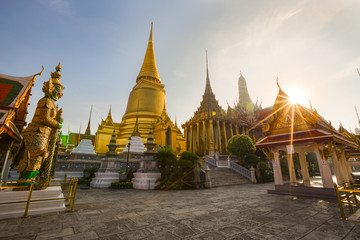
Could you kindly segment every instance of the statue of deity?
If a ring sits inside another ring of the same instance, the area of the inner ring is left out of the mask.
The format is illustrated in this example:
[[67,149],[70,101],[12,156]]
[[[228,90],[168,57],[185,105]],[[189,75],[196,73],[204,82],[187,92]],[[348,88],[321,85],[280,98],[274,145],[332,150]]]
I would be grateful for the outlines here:
[[58,130],[62,128],[62,109],[58,110],[55,102],[63,96],[62,92],[65,87],[60,83],[61,75],[61,66],[59,62],[55,69],[56,71],[51,73],[50,79],[46,82],[44,82],[42,90],[44,92],[45,96],[38,101],[37,107],[31,123],[22,132],[25,149],[24,157],[20,160],[18,170],[20,174],[17,182],[17,186],[29,186],[39,173],[39,182],[35,182],[36,186],[40,186],[41,189],[46,188],[50,179],[50,172],[52,167],[55,148],[58,135]]

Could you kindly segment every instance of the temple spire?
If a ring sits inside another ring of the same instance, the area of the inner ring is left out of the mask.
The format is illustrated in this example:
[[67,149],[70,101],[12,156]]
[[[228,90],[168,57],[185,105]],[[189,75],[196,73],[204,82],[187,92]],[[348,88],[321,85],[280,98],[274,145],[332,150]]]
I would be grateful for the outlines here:
[[248,105],[252,103],[248,92],[247,85],[246,81],[242,74],[242,71],[240,71],[240,76],[238,80],[239,95],[239,99],[238,106],[241,107],[246,108]]
[[91,104],[90,114],[87,128],[85,132],[85,136],[86,135],[90,136],[91,134],[90,126],[92,111],[92,106]]
[[111,106],[110,104],[109,112],[107,117],[105,121],[106,124],[109,125],[113,125],[113,122],[111,112]]
[[206,83],[205,94],[213,94],[212,89],[210,83],[209,75],[208,66],[208,60],[207,49],[206,52],[206,75],[207,73],[206,78]]
[[141,78],[150,79],[155,79],[156,82],[161,83],[161,80],[158,73],[156,65],[154,50],[153,43],[153,23],[151,23],[151,28],[148,45],[144,59],[143,64],[140,71],[136,81],[138,82]]

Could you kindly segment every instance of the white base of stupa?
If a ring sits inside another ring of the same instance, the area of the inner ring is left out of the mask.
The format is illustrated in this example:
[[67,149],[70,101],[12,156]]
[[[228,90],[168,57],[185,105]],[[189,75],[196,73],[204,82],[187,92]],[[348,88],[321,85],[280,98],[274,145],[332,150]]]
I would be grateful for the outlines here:
[[[31,200],[49,199],[53,199],[58,198],[60,200],[54,200],[34,202],[30,202],[28,213],[28,215],[37,215],[47,213],[56,212],[60,212],[65,211],[65,200],[60,198],[65,198],[64,197],[60,186],[52,186],[54,187],[49,187],[44,190],[33,190]],[[24,216],[26,202],[22,203],[0,204],[0,219],[15,218]],[[12,189],[7,189],[0,192],[0,203],[12,202],[21,201],[27,201],[28,197],[29,191],[12,191]]]
[[96,177],[91,181],[90,186],[90,187],[95,188],[108,188],[111,184],[113,182],[119,182],[119,173],[117,172],[96,172],[95,175]]
[[135,174],[134,172],[134,177],[132,180],[134,190],[135,189],[151,190],[155,188],[157,179],[161,177],[161,173],[140,173],[136,172]]

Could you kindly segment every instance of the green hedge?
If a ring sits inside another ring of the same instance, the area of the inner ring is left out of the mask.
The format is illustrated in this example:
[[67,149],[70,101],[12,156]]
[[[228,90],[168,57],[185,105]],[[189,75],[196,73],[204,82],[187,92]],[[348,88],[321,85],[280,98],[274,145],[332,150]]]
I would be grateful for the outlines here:
[[133,187],[132,182],[130,181],[127,181],[123,182],[112,182],[109,188],[112,189],[132,189]]

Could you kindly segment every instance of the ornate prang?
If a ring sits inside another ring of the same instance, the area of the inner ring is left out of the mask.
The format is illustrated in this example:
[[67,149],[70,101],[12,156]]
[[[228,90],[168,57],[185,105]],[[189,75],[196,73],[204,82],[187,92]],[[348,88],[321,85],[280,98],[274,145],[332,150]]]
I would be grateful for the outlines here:
[[116,141],[115,126],[112,134],[111,139],[108,145],[107,146],[109,150],[106,154],[108,157],[116,157],[117,155],[116,151],[115,151],[118,146],[116,145]]
[[[45,96],[38,101],[37,107],[35,113],[31,122],[22,134],[24,138],[25,149],[26,153],[24,158],[20,160],[18,171],[20,175],[16,185],[21,186],[29,186],[39,173],[40,184],[36,186],[39,188],[46,188],[48,183],[50,180],[50,172],[52,167],[54,154],[55,150],[56,140],[58,136],[58,130],[62,128],[63,119],[61,117],[62,113],[62,109],[58,110],[54,102],[61,98],[64,87],[60,82],[61,76],[61,72],[60,62],[55,72],[51,73],[51,77],[46,83],[45,81],[42,89],[45,95]],[[16,190],[25,190],[20,188],[19,188]]]
[[147,154],[151,154],[156,153],[153,150],[156,145],[156,143],[154,141],[153,129],[153,125],[151,121],[151,123],[149,133],[147,140],[148,141],[144,144],[147,150],[145,153]]

